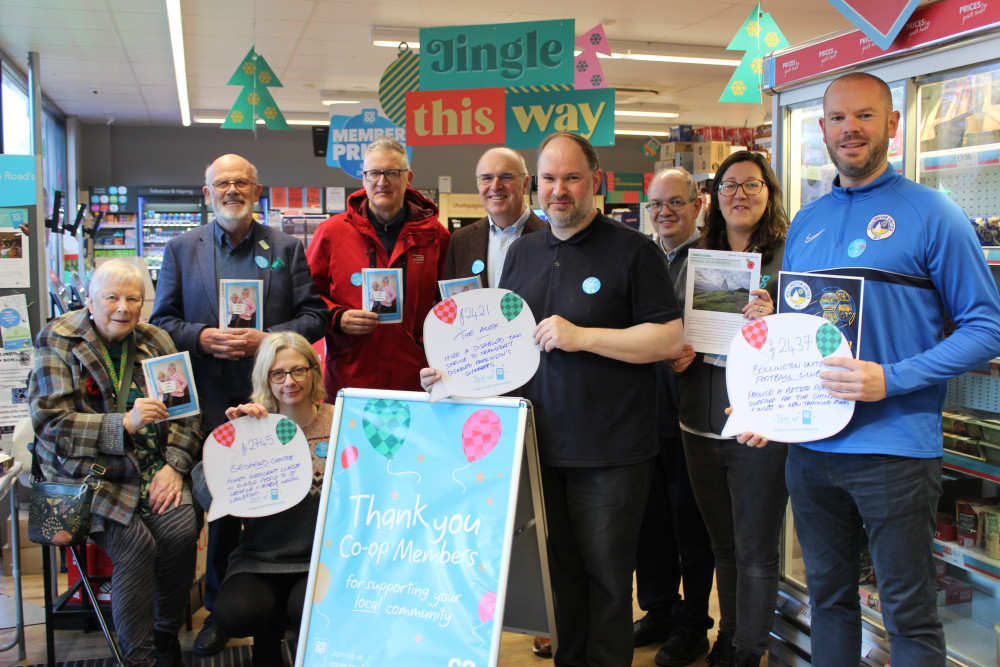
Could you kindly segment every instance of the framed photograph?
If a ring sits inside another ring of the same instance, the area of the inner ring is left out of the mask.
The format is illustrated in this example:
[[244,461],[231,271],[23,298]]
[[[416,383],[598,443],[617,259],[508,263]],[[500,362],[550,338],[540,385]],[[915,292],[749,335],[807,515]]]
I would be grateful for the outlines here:
[[260,306],[260,300],[263,289],[263,280],[220,280],[219,329],[238,328],[250,328],[262,330],[262,310]]
[[471,277],[447,280],[439,280],[438,282],[442,300],[447,299],[461,293],[482,288],[481,278],[478,274]]
[[403,309],[402,268],[373,269],[369,268],[362,268],[362,309],[376,313],[380,323],[398,323],[403,321]]
[[146,382],[147,397],[160,399],[165,405],[170,419],[180,418],[201,413],[190,360],[189,353],[186,351],[141,361]]

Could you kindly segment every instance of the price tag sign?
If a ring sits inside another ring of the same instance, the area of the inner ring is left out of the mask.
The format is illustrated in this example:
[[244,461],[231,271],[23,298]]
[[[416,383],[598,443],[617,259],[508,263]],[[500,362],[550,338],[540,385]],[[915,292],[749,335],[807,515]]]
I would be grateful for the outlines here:
[[867,658],[872,651],[874,647],[862,641],[861,648],[861,658]]
[[964,152],[956,154],[956,167],[966,167],[975,166],[978,162],[976,152]]
[[802,623],[808,627],[811,627],[811,620],[812,612],[811,607],[807,605],[800,609],[795,618]]
[[941,560],[957,566],[964,567],[964,560],[962,554],[954,550],[948,546],[944,545],[942,548],[942,553]]
[[733,437],[744,432],[753,432],[779,442],[809,442],[834,435],[847,425],[853,414],[855,402],[836,399],[820,383],[819,372],[836,368],[822,364],[825,357],[852,357],[847,340],[838,328],[821,317],[796,313],[774,315],[748,322],[732,340],[727,357],[727,386],[732,412],[722,432],[724,437]]

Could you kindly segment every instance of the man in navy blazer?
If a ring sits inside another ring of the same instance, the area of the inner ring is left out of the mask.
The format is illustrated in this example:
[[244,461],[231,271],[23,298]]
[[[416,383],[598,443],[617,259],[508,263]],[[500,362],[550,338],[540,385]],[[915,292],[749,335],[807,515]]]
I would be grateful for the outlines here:
[[[253,219],[253,208],[262,190],[254,165],[238,155],[223,155],[206,169],[205,199],[215,213],[216,221],[187,232],[166,244],[150,323],[167,330],[179,350],[190,352],[206,433],[226,421],[225,408],[250,401],[253,358],[261,341],[269,331],[296,331],[312,342],[322,338],[330,322],[330,312],[316,292],[300,241],[278,230],[260,224]],[[220,283],[222,279],[262,280],[262,289],[258,306],[262,315],[263,331],[249,328],[220,328]],[[210,523],[205,603],[210,611],[230,553],[238,542],[240,523],[235,517],[225,517]],[[208,656],[221,650],[229,639],[209,617],[194,643],[195,653]]]
[[519,153],[507,148],[491,148],[484,153],[477,164],[476,179],[481,200],[488,216],[453,233],[448,249],[443,279],[453,279],[479,275],[483,287],[496,287],[499,283],[507,250],[512,242],[522,235],[544,228],[545,223],[526,206],[524,198],[530,179],[524,159]]

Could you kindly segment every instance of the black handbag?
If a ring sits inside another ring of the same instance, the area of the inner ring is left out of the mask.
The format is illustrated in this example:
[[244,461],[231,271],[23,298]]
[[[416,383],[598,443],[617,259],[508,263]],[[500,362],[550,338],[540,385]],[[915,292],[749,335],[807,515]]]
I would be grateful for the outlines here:
[[[108,456],[99,455],[90,472],[82,482],[67,483],[46,481],[36,454],[32,456],[32,493],[29,507],[28,528],[29,540],[38,544],[62,547],[85,543],[89,534],[92,501],[94,491],[99,488],[103,476],[107,471]],[[129,386],[131,385],[135,350],[134,342],[128,349],[122,379],[116,400],[117,412],[124,412]]]

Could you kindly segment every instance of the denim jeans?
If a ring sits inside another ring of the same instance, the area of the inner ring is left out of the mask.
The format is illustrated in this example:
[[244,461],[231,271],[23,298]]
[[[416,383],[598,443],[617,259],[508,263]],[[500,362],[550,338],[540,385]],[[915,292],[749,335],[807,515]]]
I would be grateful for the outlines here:
[[788,496],[784,478],[785,460],[788,447],[785,443],[772,442],[763,448],[753,448],[740,444],[734,439],[712,439],[685,432],[682,436],[693,490],[711,539],[716,562],[716,577],[720,611],[719,632],[733,638],[734,648],[762,656],[766,651],[774,616],[780,573],[780,536]]
[[[694,497],[684,455],[683,443],[680,438],[660,437],[660,454],[654,460],[653,472],[637,549],[636,578],[637,598],[640,608],[649,612],[673,617],[674,621],[699,629],[710,629],[713,623],[708,611],[714,571],[714,558],[711,541]],[[682,583],[684,596],[680,597],[679,590]]]
[[797,534],[802,549],[812,610],[811,639],[813,665],[842,667],[860,663],[861,632],[858,590],[862,529],[868,532],[870,552],[874,561],[884,624],[889,635],[893,665],[942,666],[947,662],[942,627],[937,615],[932,541],[940,489],[941,458],[921,459],[898,456],[824,453],[793,445],[787,459],[787,477]]
[[649,484],[651,461],[627,466],[580,468],[541,466],[544,500],[549,537],[550,577],[554,599],[558,647],[554,657],[556,667],[618,667],[631,664],[634,647],[632,628],[632,580],[638,536]]

